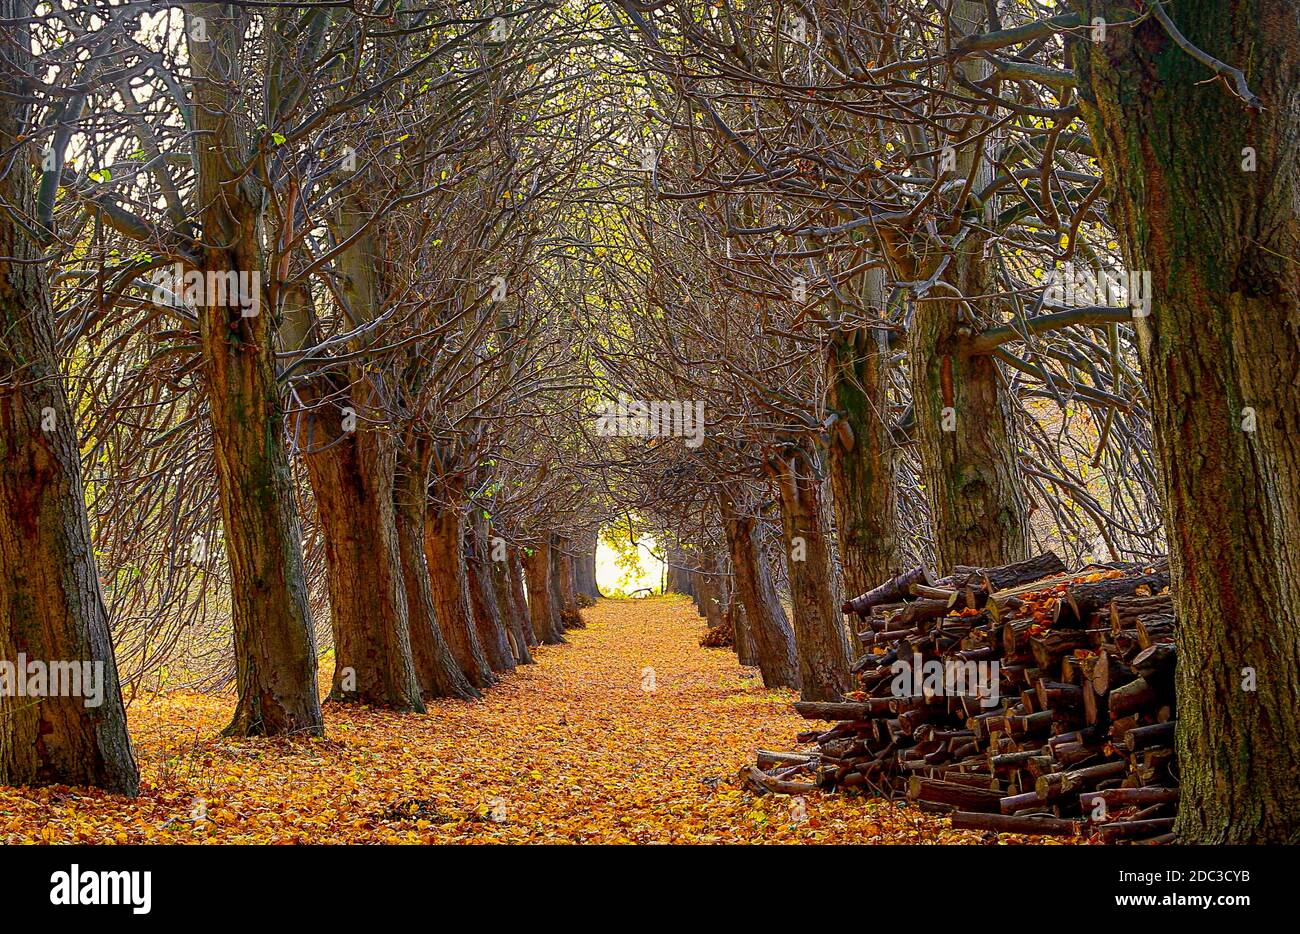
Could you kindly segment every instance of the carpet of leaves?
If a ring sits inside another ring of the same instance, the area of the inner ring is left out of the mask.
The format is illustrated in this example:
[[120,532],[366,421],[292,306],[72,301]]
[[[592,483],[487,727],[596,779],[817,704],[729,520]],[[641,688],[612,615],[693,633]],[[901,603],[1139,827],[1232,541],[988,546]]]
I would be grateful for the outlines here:
[[604,601],[583,612],[589,626],[568,633],[569,645],[539,648],[538,663],[508,676],[480,702],[441,701],[419,716],[346,705],[326,705],[326,739],[239,739],[218,737],[233,708],[233,697],[175,693],[134,703],[128,713],[144,786],[136,799],[62,787],[0,790],[0,841],[11,843],[463,843],[514,842],[681,843],[749,842],[994,843],[994,836],[951,830],[946,821],[892,802],[811,793],[800,808],[790,799],[741,791],[735,775],[759,747],[786,749],[805,723],[789,708],[792,692],[764,690],[756,671],[738,666],[731,651],[699,647],[706,626],[685,598],[666,597],[632,601]]

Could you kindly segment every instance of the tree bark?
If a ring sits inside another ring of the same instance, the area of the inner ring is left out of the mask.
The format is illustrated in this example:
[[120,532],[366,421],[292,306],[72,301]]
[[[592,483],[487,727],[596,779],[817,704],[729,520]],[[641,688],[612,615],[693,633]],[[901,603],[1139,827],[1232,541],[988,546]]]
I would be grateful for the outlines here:
[[742,666],[759,667],[760,660],[754,640],[749,628],[744,604],[734,590],[727,614],[728,623],[733,634],[734,646],[738,661]]
[[511,570],[509,550],[498,557],[498,546],[489,539],[490,555],[492,559],[490,565],[492,584],[503,622],[508,631],[517,664],[533,664],[534,660],[529,651],[530,641],[524,625],[527,618],[527,607],[520,607],[516,602],[510,579]]
[[[1129,273],[1150,272],[1150,314],[1135,319],[1165,504],[1174,600],[1178,616],[1177,731],[1181,787],[1177,832],[1183,841],[1202,843],[1300,843],[1300,622],[1300,395],[1296,391],[1300,341],[1300,51],[1294,0],[1181,0],[1162,9],[1190,43],[1237,69],[1263,106],[1253,109],[1176,43],[1151,11],[1128,3],[1076,2],[1086,24],[1099,15],[1112,24],[1105,42],[1070,44],[1082,88],[1082,109],[1106,177],[1111,208]],[[1255,171],[1246,170],[1247,148],[1255,153]],[[1136,26],[1119,28],[1113,24],[1137,18]]]
[[[1019,477],[1011,418],[994,358],[971,353],[958,312],[960,302],[936,300],[919,302],[910,334],[913,396],[922,469],[931,510],[940,574],[958,565],[999,566],[1025,558],[1029,553],[1028,512]],[[963,253],[952,261],[963,268],[959,287],[973,294],[983,288],[968,275],[979,261]]]
[[450,502],[427,509],[425,527],[425,552],[437,617],[442,626],[443,633],[465,676],[476,689],[483,690],[497,682],[480,642],[471,612],[463,547],[464,535],[464,509]]
[[505,628],[491,577],[492,572],[488,548],[486,519],[480,513],[471,518],[467,528],[466,551],[467,581],[474,620],[480,640],[492,670],[499,673],[511,671],[515,668],[515,655]]
[[[275,368],[274,316],[261,289],[261,307],[246,317],[241,307],[212,304],[208,295],[197,311],[221,508],[230,573],[238,706],[226,733],[233,735],[323,734],[317,683],[317,660],[302,556],[301,533],[285,441],[284,411]],[[229,107],[231,86],[237,86],[245,15],[228,5],[203,3],[192,9],[207,22],[207,41],[188,36],[195,128],[201,143],[195,145],[196,176],[194,200],[199,206],[204,239],[200,267],[205,274],[263,274],[263,191],[245,169],[249,148]]]
[[[895,481],[887,397],[889,351],[878,344],[875,330],[863,329],[836,331],[830,341],[827,378],[828,406],[838,417],[831,431],[828,462],[845,587],[850,594],[862,593],[890,575],[897,568],[899,544]],[[882,269],[868,271],[867,299],[883,309]]]
[[472,699],[481,696],[463,672],[443,633],[437,613],[425,547],[426,524],[428,505],[429,443],[425,438],[410,437],[400,446],[395,495],[395,511],[401,563],[406,594],[411,648],[416,677],[423,697],[427,699],[446,697]]
[[666,592],[685,595],[694,599],[693,585],[687,552],[679,544],[667,550],[668,560]]
[[[134,796],[139,776],[132,755],[107,616],[94,561],[79,460],[79,441],[62,381],[55,348],[55,318],[40,248],[17,226],[9,212],[0,212],[0,660],[17,665],[19,652],[31,661],[89,663],[100,670],[101,704],[87,708],[85,681],[82,696],[18,697],[12,689],[0,696],[0,783],[24,785],[65,784],[94,786]],[[26,29],[18,29],[18,40],[10,42],[0,88],[8,102],[0,111],[0,149],[9,154],[7,169],[0,173],[0,202],[31,217],[34,198],[27,146],[17,141],[23,129],[20,83],[29,52]],[[28,14],[10,0],[0,3],[4,19]]]
[[[394,440],[360,422],[354,431],[344,428],[342,411],[329,399],[338,394],[335,387],[323,380],[298,390],[309,408],[304,415],[306,460],[325,544],[326,570],[335,652],[335,667],[329,700],[344,702],[358,702],[400,710],[425,710],[412,659],[405,584],[402,573],[394,504],[394,480],[397,458]],[[364,387],[351,404],[364,407]],[[358,376],[354,386],[363,386],[364,377]]]
[[596,580],[596,543],[594,537],[585,538],[579,550],[581,555],[576,559],[577,579],[577,588],[578,592],[594,599],[599,599],[601,595]]
[[699,617],[707,619],[709,615],[708,608],[708,602],[713,599],[711,591],[710,583],[702,567],[704,559],[696,552],[692,558],[694,565],[690,572],[690,583],[691,596]]
[[512,545],[508,550],[508,571],[512,602],[519,614],[527,645],[531,647],[540,644],[540,637],[532,623],[530,603],[526,596],[524,560],[520,550]]
[[851,659],[848,635],[840,610],[839,590],[828,531],[829,523],[824,505],[821,469],[811,445],[806,442],[786,448],[776,459],[782,507],[785,551],[802,700],[839,700],[851,686],[850,670]]
[[[990,355],[972,353],[971,338],[975,329],[970,308],[980,303],[966,296],[989,296],[999,291],[984,252],[986,238],[977,229],[968,233],[954,255],[913,256],[919,270],[912,278],[927,279],[945,258],[950,261],[938,287],[917,300],[909,341],[912,392],[922,470],[931,510],[939,570],[944,573],[957,565],[1000,566],[1029,556],[1028,506],[1021,481],[1011,408],[997,363]],[[958,179],[975,172],[975,190],[981,190],[995,175],[991,154],[980,145],[959,146],[956,153]],[[954,22],[963,33],[975,32],[986,17],[985,5],[977,0],[958,0],[953,7]],[[969,81],[986,79],[991,66],[977,59],[959,65]]]
[[568,553],[569,541],[561,536],[554,536],[551,543],[551,575],[550,580],[553,605],[558,609],[562,628],[581,628],[583,624],[573,586],[573,577],[571,559]]
[[723,621],[723,595],[718,583],[718,575],[715,569],[717,558],[702,560],[702,567],[697,573],[697,591],[699,595],[699,611],[711,629],[721,626]]
[[551,559],[549,538],[536,543],[523,560],[526,573],[529,611],[534,631],[542,644],[561,644],[565,642],[559,610],[555,603],[551,578]]
[[[725,491],[718,498],[734,576],[733,589],[735,598],[742,605],[747,640],[752,640],[754,663],[759,667],[765,687],[800,687],[794,634],[774,587],[759,544],[757,521],[748,503],[736,500]],[[741,655],[740,661],[747,664],[745,656]]]

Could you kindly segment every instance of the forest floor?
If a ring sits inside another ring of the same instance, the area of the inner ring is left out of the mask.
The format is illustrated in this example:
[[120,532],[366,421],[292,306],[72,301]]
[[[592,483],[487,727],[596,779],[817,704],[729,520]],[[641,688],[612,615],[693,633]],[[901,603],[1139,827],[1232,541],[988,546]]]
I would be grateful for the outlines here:
[[686,598],[664,597],[633,601],[604,601],[584,612],[588,627],[567,632],[568,645],[537,649],[538,663],[507,676],[479,702],[441,701],[421,716],[350,706],[326,705],[326,739],[224,739],[217,735],[233,711],[233,696],[174,693],[133,703],[127,713],[144,784],[136,799],[65,788],[0,789],[0,841],[64,843],[390,843],[502,842],[703,843],[714,842],[991,843],[981,834],[951,830],[945,821],[892,802],[814,793],[802,800],[742,791],[735,776],[759,747],[789,750],[806,723],[789,708],[792,692],[764,690],[756,671],[738,666],[731,651],[697,646],[706,627]]

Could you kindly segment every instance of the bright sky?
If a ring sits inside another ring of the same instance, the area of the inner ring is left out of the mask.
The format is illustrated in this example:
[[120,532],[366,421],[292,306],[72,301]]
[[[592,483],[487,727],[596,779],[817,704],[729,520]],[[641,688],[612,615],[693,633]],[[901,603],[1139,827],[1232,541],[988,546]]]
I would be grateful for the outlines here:
[[596,557],[596,572],[597,582],[602,594],[611,595],[617,591],[626,595],[641,588],[651,588],[657,593],[662,589],[664,567],[663,562],[654,557],[652,553],[659,553],[658,543],[649,536],[639,539],[639,567],[636,572],[630,574],[617,564],[617,553],[603,542],[598,543]]

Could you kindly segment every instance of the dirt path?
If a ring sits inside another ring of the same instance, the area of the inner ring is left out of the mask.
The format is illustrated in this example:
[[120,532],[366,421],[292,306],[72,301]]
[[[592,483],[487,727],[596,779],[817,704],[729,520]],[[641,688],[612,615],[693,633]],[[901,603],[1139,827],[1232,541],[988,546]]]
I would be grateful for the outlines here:
[[426,715],[399,715],[376,710],[327,706],[327,739],[295,742],[216,738],[232,707],[232,698],[174,694],[132,707],[128,716],[147,789],[136,801],[62,789],[0,790],[0,840],[66,842],[567,842],[972,842],[976,836],[942,829],[942,823],[888,803],[816,794],[805,799],[806,820],[797,820],[789,798],[754,796],[737,788],[735,774],[759,746],[788,750],[804,723],[787,707],[792,693],[765,691],[754,671],[738,667],[731,652],[698,647],[705,626],[684,598],[667,597],[637,601],[605,601],[585,612],[589,626],[569,633],[569,645],[538,649],[538,663],[509,676],[480,703],[439,702]]

